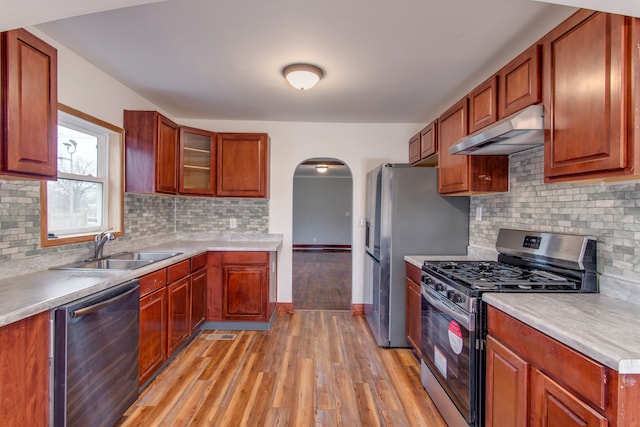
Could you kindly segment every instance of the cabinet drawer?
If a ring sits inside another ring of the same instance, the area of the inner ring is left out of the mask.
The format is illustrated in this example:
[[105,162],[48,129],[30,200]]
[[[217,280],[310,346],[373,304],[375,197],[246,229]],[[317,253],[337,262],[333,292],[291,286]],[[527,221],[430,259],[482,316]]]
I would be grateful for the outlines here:
[[205,267],[207,262],[207,255],[206,253],[202,253],[191,258],[191,272],[194,272],[200,269]]
[[181,278],[187,276],[190,272],[190,260],[186,260],[167,267],[167,283],[172,283]]
[[269,252],[224,252],[222,256],[222,260],[223,264],[264,264],[269,262]]
[[166,269],[163,268],[140,278],[140,295],[141,297],[150,293],[165,286],[167,281]]
[[527,360],[541,371],[556,379],[564,386],[570,389],[575,393],[582,396],[600,408],[605,409],[609,392],[608,384],[614,383],[613,371],[576,351],[493,307],[489,306],[487,318],[488,332]]

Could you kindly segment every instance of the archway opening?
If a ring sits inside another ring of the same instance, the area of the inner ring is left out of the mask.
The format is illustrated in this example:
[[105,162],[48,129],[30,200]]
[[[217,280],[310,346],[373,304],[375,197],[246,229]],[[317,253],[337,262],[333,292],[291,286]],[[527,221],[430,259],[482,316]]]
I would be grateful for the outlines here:
[[332,158],[313,158],[300,163],[295,171],[293,179],[293,233],[292,288],[294,309],[350,310],[352,298],[352,231],[353,181],[351,171],[342,161]]

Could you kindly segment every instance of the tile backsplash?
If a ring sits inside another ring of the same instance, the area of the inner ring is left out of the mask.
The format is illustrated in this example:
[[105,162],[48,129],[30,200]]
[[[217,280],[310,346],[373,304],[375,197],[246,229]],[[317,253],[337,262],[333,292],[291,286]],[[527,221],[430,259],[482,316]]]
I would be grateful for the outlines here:
[[[105,253],[132,249],[131,240],[147,245],[174,239],[177,233],[188,232],[232,233],[268,233],[269,209],[269,201],[262,199],[239,199],[180,197],[149,195],[126,193],[124,199],[125,235],[105,247]],[[40,185],[39,181],[0,180],[0,279],[56,265],[74,261],[90,253],[93,243],[85,243],[45,248],[41,248],[39,240],[40,228]],[[230,228],[230,221],[233,217],[236,221],[236,228]]]
[[[598,272],[606,276],[623,279],[640,287],[640,181],[630,181],[615,183],[575,184],[544,184],[543,149],[537,148],[510,156],[510,188],[508,193],[472,196],[470,211],[470,245],[494,249],[498,230],[502,227],[581,234],[595,236],[598,241]],[[476,209],[482,207],[482,220],[476,221]]]

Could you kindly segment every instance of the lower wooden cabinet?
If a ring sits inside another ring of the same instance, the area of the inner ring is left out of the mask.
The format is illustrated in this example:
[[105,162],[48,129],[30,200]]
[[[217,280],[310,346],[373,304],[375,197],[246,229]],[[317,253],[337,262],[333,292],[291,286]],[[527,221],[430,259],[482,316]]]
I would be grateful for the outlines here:
[[49,365],[50,337],[50,320],[49,311],[0,327],[0,426],[49,426],[49,389],[50,369]]
[[486,342],[486,387],[487,391],[485,403],[486,426],[500,426],[523,427],[527,426],[527,414],[528,374],[528,365],[523,359],[488,335]]
[[[166,360],[166,330],[167,326],[166,293],[166,289],[164,286],[149,294],[141,297],[140,302],[140,333],[139,356],[139,385],[145,383]],[[165,269],[159,270],[164,273]]]
[[191,333],[191,310],[190,299],[191,295],[190,278],[191,277],[187,276],[173,283],[167,285],[167,353],[169,357],[188,339]]
[[207,320],[214,321],[269,321],[275,310],[276,303],[275,272],[275,252],[213,252],[209,254],[209,270],[207,290]]
[[489,305],[487,318],[488,332],[487,336],[485,421],[486,426],[560,426],[564,427],[581,426],[637,426],[640,415],[638,400],[640,393],[640,374],[622,374],[589,358]]
[[406,283],[406,329],[407,339],[410,345],[417,355],[421,357],[421,287],[420,282],[421,270],[410,263],[406,263],[407,276]]
[[203,253],[154,272],[140,278],[140,327],[139,384],[141,385],[148,381],[166,361],[182,346],[204,321],[206,309],[207,262],[207,254]]

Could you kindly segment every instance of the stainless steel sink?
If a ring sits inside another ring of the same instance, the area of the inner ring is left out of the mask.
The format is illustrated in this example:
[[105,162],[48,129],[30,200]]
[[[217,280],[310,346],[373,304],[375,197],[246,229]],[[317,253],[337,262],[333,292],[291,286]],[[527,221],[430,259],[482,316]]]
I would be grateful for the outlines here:
[[156,262],[182,254],[181,252],[126,252],[118,253],[103,259],[92,261],[83,261],[52,268],[58,270],[132,270],[146,266]]
[[182,254],[181,252],[146,252],[143,251],[139,252],[124,252],[111,255],[108,259],[127,260],[136,260],[155,261],[159,261],[173,257]]

